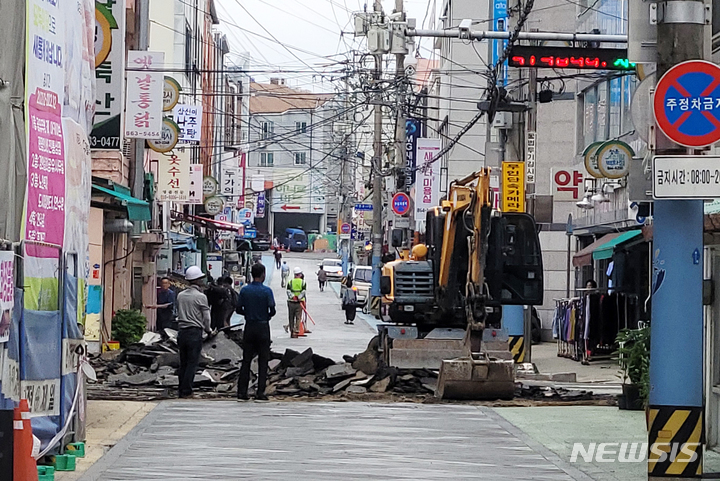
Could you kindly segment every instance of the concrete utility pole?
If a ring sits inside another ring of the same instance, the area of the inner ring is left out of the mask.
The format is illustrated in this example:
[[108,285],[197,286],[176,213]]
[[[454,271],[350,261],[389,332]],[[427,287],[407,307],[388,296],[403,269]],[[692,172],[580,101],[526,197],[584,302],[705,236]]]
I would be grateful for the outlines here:
[[[656,200],[654,204],[653,249],[653,284],[651,336],[650,389],[648,479],[689,479],[702,477],[703,446],[705,435],[703,397],[703,301],[702,297],[703,277],[703,200]],[[658,15],[657,38],[657,78],[659,79],[673,66],[684,61],[703,58],[705,9],[702,1],[683,0],[660,2],[657,9],[665,14]],[[673,144],[658,132],[656,154],[695,154],[692,151]],[[694,457],[679,453],[683,443],[690,443],[683,449],[696,453]],[[658,451],[663,451],[668,454],[663,458]]]
[[[395,80],[398,91],[397,96],[397,119],[395,137],[395,166],[398,173],[405,171],[406,157],[406,116],[405,109],[407,84],[405,80],[405,53],[395,53],[396,65]],[[404,11],[403,0],[395,0],[395,12],[400,14],[399,22],[406,22],[406,15]],[[409,229],[404,228],[406,243],[409,239]],[[405,36],[403,33],[402,37],[403,49],[405,44]]]
[[[382,53],[374,56],[375,61],[374,80],[374,150],[372,162],[373,190],[373,217],[372,240],[372,282],[371,295],[373,299],[370,306],[376,306],[375,298],[380,298],[381,260],[383,235],[382,204],[382,143],[382,94],[380,88],[380,84],[382,69]],[[379,14],[382,10],[381,1],[375,0],[374,11]]]

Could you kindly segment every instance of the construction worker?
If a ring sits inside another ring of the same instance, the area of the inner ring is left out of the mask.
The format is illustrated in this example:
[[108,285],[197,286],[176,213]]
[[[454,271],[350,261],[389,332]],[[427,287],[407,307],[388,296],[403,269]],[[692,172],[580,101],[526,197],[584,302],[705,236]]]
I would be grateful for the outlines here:
[[190,283],[190,287],[178,294],[176,302],[178,317],[178,345],[180,358],[179,381],[179,398],[185,398],[192,397],[192,387],[202,348],[203,338],[203,331],[210,335],[214,334],[211,328],[210,307],[206,296],[202,290],[205,284],[205,275],[198,266],[189,266],[185,274],[185,279]]
[[306,299],[306,284],[303,278],[302,268],[295,266],[294,273],[294,278],[289,281],[287,285],[288,307],[289,325],[291,338],[298,338],[299,329],[299,325],[302,315],[302,304]]
[[255,400],[267,400],[265,390],[271,342],[269,321],[276,313],[275,302],[272,290],[263,284],[266,276],[266,270],[263,264],[259,263],[252,266],[251,271],[253,281],[240,291],[236,313],[244,315],[245,325],[243,339],[243,359],[238,384],[238,400],[248,400],[247,395],[251,364],[256,354],[258,358],[258,381]]

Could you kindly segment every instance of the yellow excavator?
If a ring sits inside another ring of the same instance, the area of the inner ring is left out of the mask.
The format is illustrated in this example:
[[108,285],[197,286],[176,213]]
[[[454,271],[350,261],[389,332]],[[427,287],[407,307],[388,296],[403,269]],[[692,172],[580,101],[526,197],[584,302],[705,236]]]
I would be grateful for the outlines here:
[[543,279],[542,258],[536,224],[532,216],[524,213],[501,213],[493,210],[489,168],[485,168],[451,184],[446,199],[427,213],[425,243],[413,246],[411,258],[392,261],[384,264],[381,282],[382,304],[381,312],[384,323],[379,326],[383,356],[390,366],[410,368],[440,368],[436,395],[442,398],[457,399],[483,399],[512,398],[514,393],[514,366],[507,344],[507,337],[500,325],[502,305],[535,305],[543,303]]

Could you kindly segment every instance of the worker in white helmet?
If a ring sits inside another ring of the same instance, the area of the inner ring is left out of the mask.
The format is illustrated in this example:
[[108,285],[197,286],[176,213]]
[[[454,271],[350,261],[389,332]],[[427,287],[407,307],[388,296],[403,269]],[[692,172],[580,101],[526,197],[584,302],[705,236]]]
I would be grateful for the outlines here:
[[302,305],[306,299],[306,291],[307,287],[300,267],[294,267],[294,278],[287,283],[288,309],[289,323],[291,338],[297,338],[299,331],[299,325],[302,315]]
[[207,297],[202,291],[205,284],[205,275],[198,266],[189,266],[185,274],[185,279],[190,283],[190,287],[178,294],[176,302],[178,318],[178,345],[180,358],[179,381],[179,398],[185,398],[192,397],[192,388],[195,375],[199,362],[203,339],[203,332],[212,335],[210,309]]

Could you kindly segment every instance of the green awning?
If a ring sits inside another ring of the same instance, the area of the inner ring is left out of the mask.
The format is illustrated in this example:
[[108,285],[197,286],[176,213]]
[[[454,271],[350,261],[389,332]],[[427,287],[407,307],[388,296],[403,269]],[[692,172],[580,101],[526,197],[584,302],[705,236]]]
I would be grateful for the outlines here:
[[625,242],[634,238],[642,233],[642,231],[638,229],[635,230],[627,231],[612,239],[606,243],[596,248],[593,252],[593,260],[599,260],[608,259],[612,257],[615,247]]
[[151,221],[151,213],[149,203],[134,197],[129,193],[129,189],[122,188],[117,191],[93,184],[92,188],[103,193],[111,196],[118,200],[122,205],[126,207],[128,214],[128,219],[131,221]]

